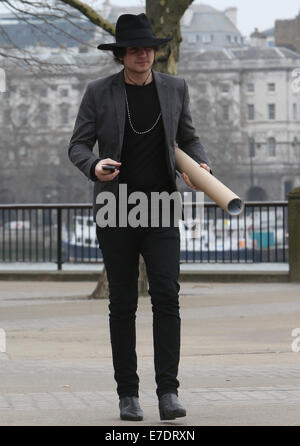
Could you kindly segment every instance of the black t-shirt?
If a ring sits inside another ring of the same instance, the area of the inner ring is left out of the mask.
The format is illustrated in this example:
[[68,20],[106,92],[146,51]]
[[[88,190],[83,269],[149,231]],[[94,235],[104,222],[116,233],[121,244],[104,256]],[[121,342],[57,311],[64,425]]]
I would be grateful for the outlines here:
[[163,125],[159,101],[154,81],[144,86],[138,86],[125,84],[132,127],[138,132],[144,132],[152,128],[152,130],[144,134],[138,134],[134,132],[130,124],[127,108],[126,109],[126,118],[124,136],[121,158],[121,165],[119,177],[119,184],[126,183],[128,188],[128,194],[134,191],[141,191],[146,193],[168,191],[174,190],[168,169],[165,138]]

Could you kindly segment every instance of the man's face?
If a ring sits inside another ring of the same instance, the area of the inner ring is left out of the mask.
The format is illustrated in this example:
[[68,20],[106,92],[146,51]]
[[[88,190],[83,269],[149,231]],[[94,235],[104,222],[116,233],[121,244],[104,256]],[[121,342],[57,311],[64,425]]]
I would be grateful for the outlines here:
[[126,53],[122,60],[124,64],[125,69],[129,71],[141,74],[149,71],[153,64],[154,60],[154,48],[150,47],[142,47],[140,48],[127,48]]

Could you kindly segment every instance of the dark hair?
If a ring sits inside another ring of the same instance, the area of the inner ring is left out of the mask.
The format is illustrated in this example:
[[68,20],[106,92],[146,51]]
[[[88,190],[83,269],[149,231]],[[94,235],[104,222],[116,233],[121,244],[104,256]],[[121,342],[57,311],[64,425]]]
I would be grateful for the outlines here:
[[120,60],[120,58],[123,58],[125,56],[126,52],[126,47],[116,47],[118,48],[114,48],[113,51],[114,59],[116,63],[124,65],[123,61]]
[[[119,59],[122,58],[125,56],[127,48],[125,47],[117,47],[112,50],[114,58],[114,60],[116,63],[124,65],[123,61]],[[158,46],[153,46],[154,52],[157,52],[159,48]]]

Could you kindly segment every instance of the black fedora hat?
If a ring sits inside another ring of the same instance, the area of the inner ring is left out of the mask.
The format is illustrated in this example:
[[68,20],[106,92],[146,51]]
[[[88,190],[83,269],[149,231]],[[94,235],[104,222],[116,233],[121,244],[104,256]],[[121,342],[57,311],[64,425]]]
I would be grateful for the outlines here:
[[116,43],[100,44],[97,48],[101,50],[114,50],[115,48],[142,47],[152,47],[164,44],[171,40],[174,37],[162,38],[156,38],[149,21],[146,15],[143,13],[138,15],[124,14],[119,17],[116,24]]

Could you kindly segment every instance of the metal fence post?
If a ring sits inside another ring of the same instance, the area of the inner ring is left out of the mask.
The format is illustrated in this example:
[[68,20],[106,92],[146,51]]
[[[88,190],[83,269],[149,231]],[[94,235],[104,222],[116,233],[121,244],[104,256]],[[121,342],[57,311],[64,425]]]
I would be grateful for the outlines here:
[[293,282],[300,282],[300,187],[293,190],[287,194],[288,202],[288,217],[289,239],[289,262],[290,280]]
[[59,208],[57,208],[57,269],[60,270],[62,269],[62,210],[59,206]]

